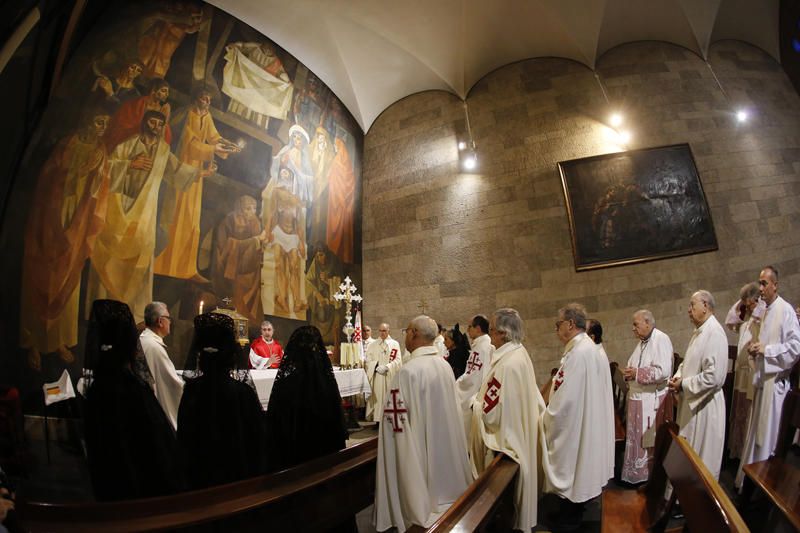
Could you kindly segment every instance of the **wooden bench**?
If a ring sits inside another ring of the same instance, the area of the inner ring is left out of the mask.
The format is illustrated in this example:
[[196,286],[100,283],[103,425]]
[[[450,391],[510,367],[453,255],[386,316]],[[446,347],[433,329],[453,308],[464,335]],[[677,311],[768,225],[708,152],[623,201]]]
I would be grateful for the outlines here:
[[487,469],[477,478],[448,510],[430,527],[426,529],[420,526],[413,526],[406,531],[409,533],[440,533],[452,531],[512,531],[515,513],[514,504],[515,483],[519,470],[519,464],[503,454],[498,454]]
[[612,382],[612,389],[614,409],[615,439],[616,442],[624,442],[626,437],[626,429],[625,425],[626,421],[627,397],[629,390],[629,386],[625,379],[617,363],[613,361],[610,365],[610,370]]
[[672,441],[672,433],[677,433],[677,425],[673,422],[667,422],[658,428],[654,450],[653,466],[649,481],[644,485],[635,490],[607,489],[603,491],[601,498],[601,528],[603,533],[623,533],[644,532],[650,530],[662,531],[668,520],[669,505],[665,505],[664,496],[667,485],[667,475],[663,467],[663,462]]
[[18,501],[16,506],[19,519],[26,531],[99,532],[159,531],[212,522],[223,530],[263,530],[266,523],[272,531],[292,531],[301,526],[304,531],[323,530],[346,520],[374,502],[377,437],[357,445],[284,471],[220,486],[163,497],[107,503],[57,504]]
[[800,531],[800,476],[800,469],[786,461],[790,449],[797,429],[800,428],[800,390],[795,389],[789,392],[784,402],[775,454],[767,460],[746,465],[743,469],[745,475],[741,499],[741,505],[746,505],[751,499],[756,488],[760,489],[780,511],[787,521]]
[[[672,422],[668,422],[659,427],[656,439],[653,469],[648,483],[637,490],[605,490],[602,495],[602,532],[607,533],[626,533],[652,531],[664,531],[669,520],[669,514],[676,499],[680,502],[688,529],[696,532],[707,533],[748,531],[740,515],[727,495],[686,440],[678,436],[678,427]],[[664,499],[668,479],[674,491],[669,501]]]
[[686,529],[695,532],[705,533],[730,532],[748,532],[748,529],[733,503],[697,454],[685,439],[678,436],[676,431],[671,430],[672,441],[664,461],[664,469],[672,485],[674,494],[680,503],[685,519]]

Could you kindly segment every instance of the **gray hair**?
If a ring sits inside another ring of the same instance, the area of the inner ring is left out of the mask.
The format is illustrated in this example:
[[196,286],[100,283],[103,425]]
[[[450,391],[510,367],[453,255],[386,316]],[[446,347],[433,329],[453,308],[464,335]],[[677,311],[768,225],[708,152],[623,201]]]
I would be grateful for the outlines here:
[[646,309],[640,309],[633,314],[634,319],[641,316],[648,325],[655,326],[655,320],[654,316],[652,312]]
[[149,327],[154,327],[158,325],[158,320],[168,309],[165,303],[159,301],[155,301],[146,305],[144,312],[145,325]]
[[705,290],[698,290],[693,294],[692,299],[696,296],[699,300],[703,302],[713,311],[715,308],[715,301],[713,295],[709,291]]
[[411,321],[410,325],[425,341],[434,341],[438,334],[438,327],[436,322],[431,318],[425,315],[419,315]]
[[751,282],[746,284],[741,288],[740,293],[740,300],[744,301],[747,300],[753,300],[758,299],[760,294],[759,285],[757,282]]
[[521,343],[525,338],[523,322],[519,313],[514,308],[502,308],[495,311],[493,315],[496,331],[504,334],[506,342],[514,342]]
[[564,320],[572,320],[574,323],[577,329],[586,330],[586,309],[582,304],[576,303],[571,303],[559,309],[559,315],[563,317]]
[[261,322],[261,327],[268,326],[273,326],[273,325],[269,320],[265,320]]
[[778,276],[778,271],[775,267],[771,265],[767,265],[761,270],[763,271],[767,270],[770,271],[771,275],[772,281],[777,283],[779,275]]

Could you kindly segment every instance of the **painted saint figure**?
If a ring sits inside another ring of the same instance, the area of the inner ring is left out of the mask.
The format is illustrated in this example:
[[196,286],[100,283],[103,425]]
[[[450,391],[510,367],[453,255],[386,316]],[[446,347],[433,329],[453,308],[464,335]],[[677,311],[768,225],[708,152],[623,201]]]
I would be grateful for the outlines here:
[[171,152],[162,135],[166,117],[158,111],[146,111],[141,126],[141,132],[118,145],[109,156],[111,192],[105,226],[98,236],[91,258],[92,264],[87,291],[87,301],[108,297],[128,303],[138,323],[144,319],[144,307],[152,300],[153,270],[153,255],[156,237],[156,215],[160,184],[165,180],[181,190],[214,171],[213,167],[202,171],[181,162]]
[[213,284],[215,292],[219,297],[232,296],[235,309],[249,319],[251,323],[257,323],[264,318],[261,303],[261,275],[262,247],[266,237],[266,231],[262,232],[260,221],[256,214],[256,199],[246,195],[238,198],[235,205],[235,210],[227,215],[216,229],[213,263]]
[[57,145],[40,172],[35,193],[36,207],[31,210],[28,224],[25,230],[25,246],[23,260],[20,342],[21,347],[29,349],[28,362],[33,369],[40,369],[41,353],[57,352],[67,364],[75,360],[68,348],[78,344],[79,285],[82,269],[93,248],[106,216],[109,185],[107,153],[102,140],[109,121],[109,113],[101,108],[85,114],[80,130]]
[[[169,198],[165,198],[162,216],[162,225],[166,220],[167,242],[166,248],[156,257],[154,269],[156,274],[204,282],[197,272],[197,259],[200,237],[200,219],[202,204],[203,181],[199,180],[183,191],[169,190]],[[195,93],[193,103],[188,112],[177,150],[176,155],[180,161],[199,170],[208,169],[213,163],[215,155],[225,160],[229,154],[242,151],[239,147],[219,134],[210,113],[211,93],[203,87]]]

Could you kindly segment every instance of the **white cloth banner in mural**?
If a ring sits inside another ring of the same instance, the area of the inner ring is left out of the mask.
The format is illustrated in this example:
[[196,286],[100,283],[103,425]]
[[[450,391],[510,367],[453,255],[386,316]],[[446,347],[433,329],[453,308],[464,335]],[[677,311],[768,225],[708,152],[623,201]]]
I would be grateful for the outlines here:
[[[232,98],[228,110],[266,127],[266,122],[253,114],[285,120],[291,107],[293,86],[278,59],[269,50],[266,54],[263,46],[257,43],[231,43],[226,50],[222,92]],[[277,62],[277,70],[270,67],[273,62]]]

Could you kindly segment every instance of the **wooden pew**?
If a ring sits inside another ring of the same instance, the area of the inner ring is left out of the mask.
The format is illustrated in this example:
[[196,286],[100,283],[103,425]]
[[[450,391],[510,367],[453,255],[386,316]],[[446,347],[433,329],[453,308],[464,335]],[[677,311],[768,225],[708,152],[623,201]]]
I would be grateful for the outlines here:
[[789,392],[784,402],[775,454],[767,460],[750,464],[744,466],[743,470],[745,474],[741,499],[741,505],[746,505],[750,500],[756,488],[761,489],[787,520],[800,532],[800,499],[798,495],[800,491],[800,469],[786,461],[790,449],[796,432],[800,425],[800,390],[794,389]]
[[519,471],[519,464],[503,454],[498,454],[487,469],[477,478],[448,510],[428,529],[418,526],[413,526],[406,531],[409,533],[440,533],[452,531],[509,531],[513,530],[515,481]]
[[629,385],[625,380],[617,362],[611,362],[610,369],[612,380],[612,389],[615,417],[615,441],[625,441],[625,432],[627,401],[627,397],[629,390]]
[[107,503],[57,504],[18,501],[16,507],[20,522],[27,531],[100,532],[160,531],[201,524],[215,524],[226,530],[264,530],[266,523],[272,531],[293,531],[302,525],[303,532],[323,530],[348,519],[374,502],[377,437],[357,445],[284,471],[220,486],[163,497]]
[[697,454],[685,439],[679,436],[671,430],[672,442],[664,460],[664,469],[672,485],[674,493],[680,503],[686,522],[686,529],[695,532],[750,532],[732,502]]
[[653,467],[649,481],[644,485],[635,490],[607,489],[603,491],[601,498],[601,529],[603,533],[621,533],[644,532],[649,530],[662,531],[669,518],[669,512],[672,502],[665,505],[664,496],[667,485],[667,474],[663,467],[663,462],[672,441],[672,433],[677,434],[678,428],[674,422],[666,422],[658,428],[654,450]]

